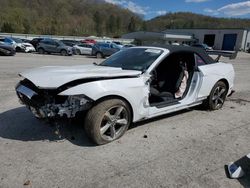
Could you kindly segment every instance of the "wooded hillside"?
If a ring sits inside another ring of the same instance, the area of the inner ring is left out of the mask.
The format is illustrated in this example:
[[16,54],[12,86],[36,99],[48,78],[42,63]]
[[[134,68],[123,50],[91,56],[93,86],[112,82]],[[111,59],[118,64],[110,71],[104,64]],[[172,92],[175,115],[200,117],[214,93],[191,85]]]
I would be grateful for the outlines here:
[[142,19],[130,11],[117,6],[96,0],[0,0],[1,11],[0,12],[0,28],[1,32],[31,33],[41,34],[70,35],[96,35],[100,36],[104,35],[111,36],[115,36],[132,31],[140,30]]
[[221,18],[213,17],[197,14],[186,12],[179,12],[177,13],[169,13],[163,16],[160,16],[153,19],[147,22],[147,30],[150,31],[162,31],[168,29],[188,29],[199,28],[220,29],[228,29],[232,28],[235,29],[250,28],[250,19],[227,18]]
[[120,36],[126,33],[142,30],[147,31],[162,31],[167,29],[188,28],[209,28],[213,29],[218,28],[250,28],[250,19],[241,19],[219,18],[184,12],[174,13],[170,13],[163,16],[160,16],[148,21],[143,20],[141,17],[128,10],[112,4],[106,3],[102,0],[0,0],[0,5],[1,9],[0,14],[0,32],[40,34],[59,35],[71,35],[90,36],[94,35],[99,36],[112,36],[110,37]]

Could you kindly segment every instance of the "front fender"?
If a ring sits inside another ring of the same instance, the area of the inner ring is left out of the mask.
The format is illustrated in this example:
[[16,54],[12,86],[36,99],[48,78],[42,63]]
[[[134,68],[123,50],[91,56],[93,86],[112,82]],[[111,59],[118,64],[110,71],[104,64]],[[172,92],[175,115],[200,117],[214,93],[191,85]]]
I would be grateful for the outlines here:
[[132,108],[134,113],[133,116],[134,117],[133,121],[137,121],[143,118],[148,115],[148,109],[144,106],[146,106],[146,101],[148,100],[148,96],[149,92],[147,87],[140,76],[139,78],[116,79],[96,81],[77,85],[62,92],[58,94],[60,95],[64,95],[68,96],[73,95],[79,95],[83,94],[95,101],[104,97],[111,96],[119,96],[126,99],[130,104]]

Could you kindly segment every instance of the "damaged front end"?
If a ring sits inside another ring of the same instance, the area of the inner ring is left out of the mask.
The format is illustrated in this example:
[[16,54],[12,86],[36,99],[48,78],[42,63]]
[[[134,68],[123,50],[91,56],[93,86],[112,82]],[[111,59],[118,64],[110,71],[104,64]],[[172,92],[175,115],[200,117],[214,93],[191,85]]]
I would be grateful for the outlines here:
[[92,106],[93,100],[84,95],[62,96],[57,94],[60,92],[55,89],[51,90],[41,89],[37,88],[33,83],[26,79],[19,83],[16,87],[16,91],[17,95],[20,100],[21,104],[25,104],[37,118],[55,118],[59,117],[74,118],[78,112],[86,111]]

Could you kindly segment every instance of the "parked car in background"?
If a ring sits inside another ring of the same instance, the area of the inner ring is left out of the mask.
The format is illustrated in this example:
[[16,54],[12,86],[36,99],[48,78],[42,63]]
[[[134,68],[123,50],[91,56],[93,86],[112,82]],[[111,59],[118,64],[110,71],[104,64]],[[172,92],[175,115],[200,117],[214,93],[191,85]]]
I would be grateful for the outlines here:
[[0,55],[3,56],[14,56],[16,53],[15,49],[12,45],[4,43],[5,42],[0,42]]
[[81,44],[81,42],[74,40],[61,40],[61,43],[62,41],[65,45],[73,47],[74,46],[78,44]]
[[126,48],[135,47],[137,45],[131,44],[126,44],[122,47]]
[[106,56],[110,56],[115,53],[121,50],[121,48],[114,43],[96,43],[93,47],[92,51],[92,55],[97,57],[98,58],[105,58]]
[[41,40],[44,40],[46,38],[34,38],[29,42],[35,47],[33,48],[37,49],[37,46]]
[[26,39],[20,39],[25,43],[30,43],[31,41],[32,40]]
[[209,45],[202,43],[204,44],[193,44],[192,47],[204,48],[202,49],[206,50],[213,50],[213,48],[208,46]]
[[26,52],[25,49],[26,49],[24,44],[22,40],[18,38],[10,37],[9,39],[13,41],[14,44],[15,42],[16,46],[16,52]]
[[34,52],[36,51],[33,45],[29,43],[23,42],[24,41],[18,38],[10,38],[13,39],[17,44],[16,51],[26,52],[26,53],[30,52]]
[[84,39],[86,40],[82,40],[79,42],[90,44],[96,44],[98,42],[93,39]]
[[113,41],[113,43],[114,43],[121,48],[125,47],[124,46],[121,42],[117,41]]
[[32,44],[28,43],[23,43],[23,46],[26,48],[24,49],[26,53],[35,52],[36,52],[36,50]]
[[16,51],[17,44],[14,40],[8,37],[2,37],[1,39],[0,37],[0,42],[4,43],[8,45],[11,45]]
[[93,45],[87,44],[82,43],[84,44],[77,44],[73,46],[73,50],[74,54],[79,55],[92,55],[92,49]]
[[21,39],[12,37],[4,37],[6,38],[0,39],[0,41],[1,41],[5,43],[13,46],[14,47],[16,52],[34,52],[35,50],[35,48],[29,43],[24,43]]
[[59,53],[64,56],[71,55],[73,55],[73,52],[72,47],[66,45],[62,42],[60,40],[50,39],[43,39],[45,40],[41,40],[37,47],[37,51],[41,54],[48,53],[48,54],[53,53]]

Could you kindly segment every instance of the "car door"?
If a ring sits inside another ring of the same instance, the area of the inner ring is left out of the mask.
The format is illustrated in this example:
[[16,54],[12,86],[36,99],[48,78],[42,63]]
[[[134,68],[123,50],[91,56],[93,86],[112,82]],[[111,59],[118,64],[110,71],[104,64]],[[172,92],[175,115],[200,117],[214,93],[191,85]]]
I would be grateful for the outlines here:
[[91,48],[88,46],[91,46],[86,44],[83,44],[79,45],[81,48],[81,53],[85,55],[90,55],[92,52],[92,46]]
[[53,41],[47,40],[48,41],[44,41],[43,43],[45,50],[46,51],[51,53],[56,52],[54,50],[54,46]]
[[52,41],[51,44],[51,48],[54,53],[60,53],[60,47],[59,49],[60,44],[58,42],[54,41]]
[[112,55],[111,54],[112,52],[111,51],[110,44],[106,43],[108,44],[102,44],[100,48],[101,48],[101,52],[106,56]]
[[92,53],[92,46],[88,44],[86,44],[86,55],[91,55]]
[[119,51],[121,49],[115,44],[111,44],[110,47],[111,54],[109,55],[111,55]]
[[[188,86],[185,91],[186,93],[184,98],[179,100],[173,99],[172,101],[164,103],[159,103],[159,105],[149,105],[149,116],[152,117],[165,114],[187,108],[193,106],[197,105],[198,102],[196,103],[198,91],[200,87],[201,81],[199,73],[200,72],[195,69],[194,59],[194,53],[190,52],[187,52],[191,55],[189,57],[193,58],[192,60],[193,64],[193,66],[192,64],[193,70],[191,69],[190,68],[191,72],[189,72],[189,76],[190,80],[187,82]],[[150,90],[150,81],[146,82],[148,86],[149,92]],[[159,64],[152,69],[152,72],[161,64],[159,62]],[[181,56],[182,56],[183,51],[176,57]],[[167,60],[165,63],[169,63]],[[164,63],[164,59],[163,61],[161,63]],[[149,73],[150,74],[152,75],[152,73]],[[185,61],[185,59],[182,60]],[[167,56],[166,59],[168,58]]]

